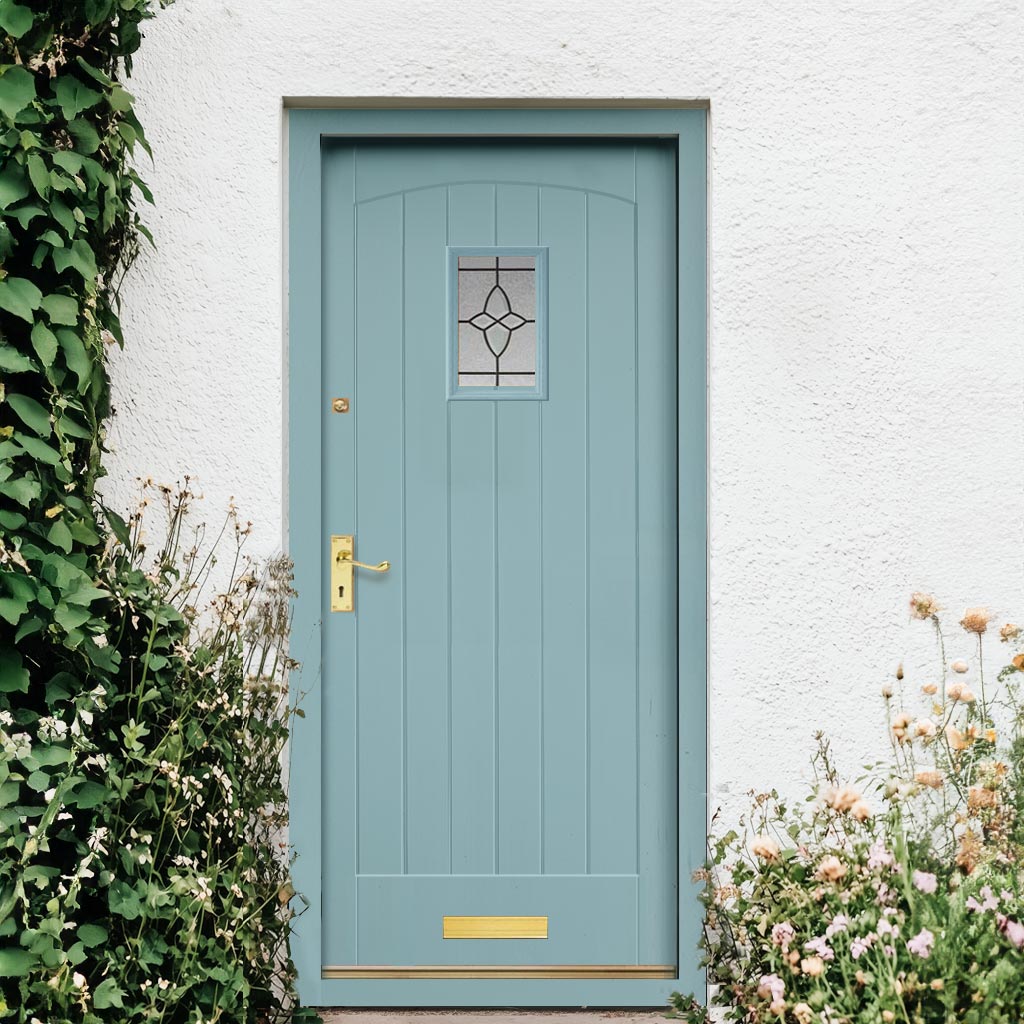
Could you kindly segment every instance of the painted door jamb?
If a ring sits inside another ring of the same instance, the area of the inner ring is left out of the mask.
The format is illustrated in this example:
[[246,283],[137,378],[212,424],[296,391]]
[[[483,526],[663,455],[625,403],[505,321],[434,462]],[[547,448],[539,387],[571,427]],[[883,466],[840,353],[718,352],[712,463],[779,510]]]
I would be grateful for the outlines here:
[[[705,992],[705,973],[696,966],[702,914],[691,872],[704,863],[707,803],[707,107],[690,105],[525,106],[499,101],[486,108],[462,101],[431,106],[390,107],[362,100],[345,109],[312,108],[311,101],[285,112],[286,179],[285,196],[285,402],[286,546],[296,566],[292,655],[303,665],[291,677],[292,692],[306,713],[293,719],[290,772],[291,788],[291,835],[301,835],[304,847],[294,863],[294,882],[309,906],[294,924],[292,948],[304,1005],[323,1005],[326,992],[321,976],[321,721],[319,717],[324,543],[321,497],[321,137],[351,138],[495,136],[532,137],[656,137],[677,142],[678,517],[678,680],[679,906],[678,979],[666,983],[666,990]],[[630,1005],[650,981],[605,982],[609,1005]],[[430,1005],[428,981],[389,995],[390,1005]],[[686,822],[701,822],[701,829],[686,829]],[[553,985],[580,986],[578,982],[561,981]],[[575,988],[564,991],[575,1002]]]

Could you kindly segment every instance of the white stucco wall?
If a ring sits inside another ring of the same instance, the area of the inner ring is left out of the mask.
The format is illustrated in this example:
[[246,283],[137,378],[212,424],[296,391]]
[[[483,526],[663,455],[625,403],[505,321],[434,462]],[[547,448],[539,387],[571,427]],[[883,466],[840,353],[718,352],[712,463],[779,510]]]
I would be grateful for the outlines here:
[[880,736],[878,688],[905,651],[907,594],[930,587],[957,613],[964,603],[989,603],[1006,615],[1023,617],[1021,440],[1024,219],[1019,195],[1024,153],[1021,3],[1005,0],[821,3],[754,0],[399,2],[395,0],[180,0],[149,25],[133,86],[157,161],[147,173],[159,205],[147,217],[160,247],[143,255],[125,287],[126,350],[112,358],[116,402],[108,496],[127,504],[136,474],[172,481],[188,471],[199,479],[211,518],[233,497],[256,526],[255,549],[269,553],[283,544],[282,96],[708,98],[711,104],[710,543],[710,668],[713,801],[730,803],[748,786],[792,785],[804,772],[814,726],[831,728],[839,758],[855,766]]

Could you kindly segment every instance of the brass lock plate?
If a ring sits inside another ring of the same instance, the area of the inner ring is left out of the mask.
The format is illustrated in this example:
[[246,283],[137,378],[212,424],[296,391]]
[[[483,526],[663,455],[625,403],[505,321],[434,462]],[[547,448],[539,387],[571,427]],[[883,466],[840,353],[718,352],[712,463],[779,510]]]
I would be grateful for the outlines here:
[[354,539],[352,535],[334,535],[331,537],[330,558],[331,612],[350,612],[354,611],[353,590],[353,577],[354,569],[352,558]]

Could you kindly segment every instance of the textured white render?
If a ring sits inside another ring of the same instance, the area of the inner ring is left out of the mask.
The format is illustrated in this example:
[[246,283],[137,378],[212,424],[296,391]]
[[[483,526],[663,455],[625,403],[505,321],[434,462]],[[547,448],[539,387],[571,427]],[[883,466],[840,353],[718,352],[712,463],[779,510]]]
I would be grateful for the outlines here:
[[[925,625],[907,622],[906,602],[911,589],[933,589],[952,612],[950,658],[971,650],[955,622],[965,604],[989,603],[1003,616],[1024,618],[1022,415],[1024,288],[1022,6],[1010,0],[818,3],[727,0],[632,2],[313,0],[180,0],[148,25],[133,87],[157,162],[144,170],[158,201],[147,217],[159,247],[142,255],[124,289],[127,348],[111,358],[117,413],[111,424],[108,495],[116,506],[130,503],[136,475],[174,482],[187,472],[199,479],[209,519],[217,518],[231,495],[255,526],[253,550],[270,554],[284,544],[283,97],[645,97],[710,100],[710,746],[712,801],[735,809],[745,788],[776,783],[790,790],[806,772],[815,727],[830,729],[840,762],[851,768],[881,747],[880,686],[907,655],[909,683],[928,678],[911,667],[930,652]],[[989,664],[1006,651],[993,640]]]

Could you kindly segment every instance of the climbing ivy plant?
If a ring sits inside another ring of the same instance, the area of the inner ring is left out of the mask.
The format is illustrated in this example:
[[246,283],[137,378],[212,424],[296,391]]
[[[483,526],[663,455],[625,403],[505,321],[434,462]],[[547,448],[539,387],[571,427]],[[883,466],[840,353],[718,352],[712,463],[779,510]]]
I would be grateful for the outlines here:
[[247,530],[232,518],[235,568],[225,591],[211,601],[202,597],[212,563],[188,537],[189,492],[161,492],[168,534],[155,551],[146,551],[139,513],[124,517],[100,507],[96,497],[110,396],[104,356],[107,346],[123,343],[117,289],[145,231],[135,205],[151,195],[133,165],[148,145],[124,85],[154,0],[0,0],[0,537],[0,1020],[45,1024],[150,1021],[229,1024],[275,1019],[290,1007],[293,973],[286,946],[293,895],[278,838],[286,809],[279,760],[287,734],[285,689],[289,572],[283,561],[255,573],[238,553]]

